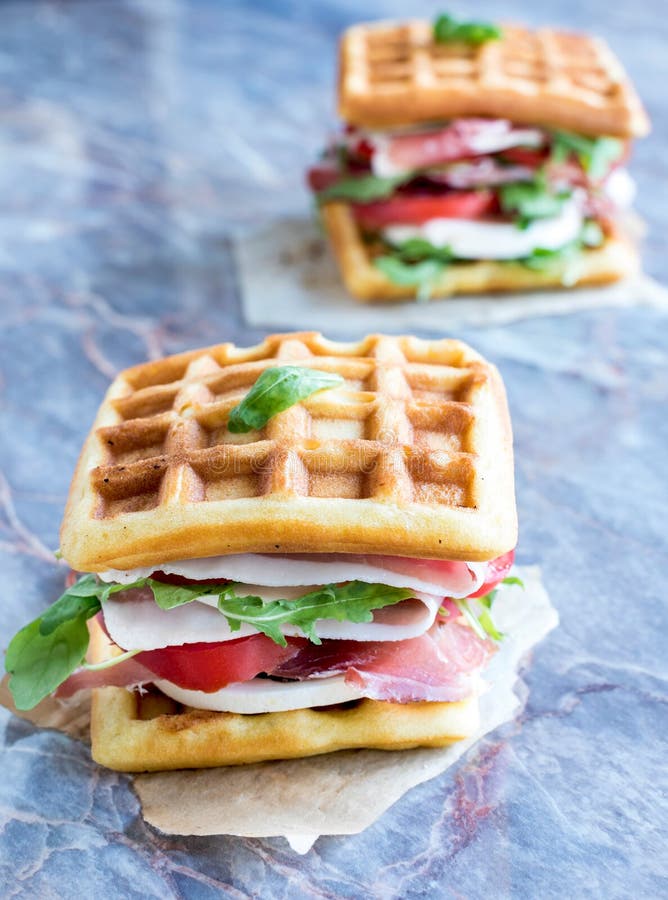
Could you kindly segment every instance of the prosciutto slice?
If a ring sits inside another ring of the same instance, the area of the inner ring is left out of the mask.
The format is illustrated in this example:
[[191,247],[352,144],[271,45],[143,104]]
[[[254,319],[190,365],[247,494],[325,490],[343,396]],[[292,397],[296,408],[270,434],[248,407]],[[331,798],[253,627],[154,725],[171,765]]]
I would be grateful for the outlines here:
[[272,675],[302,680],[306,678],[319,678],[344,673],[346,683],[359,689],[363,697],[400,703],[422,701],[453,701],[462,699],[471,693],[473,678],[495,651],[492,642],[482,640],[467,626],[453,622],[445,625],[437,624],[427,633],[418,638],[393,643],[340,641],[328,642],[320,647],[307,646],[273,670]]
[[503,165],[493,157],[484,157],[471,161],[456,163],[441,170],[436,170],[429,173],[429,180],[460,190],[468,190],[479,187],[492,187],[504,184],[531,180],[534,174],[533,170],[525,166],[515,165]]
[[77,670],[55,690],[54,696],[59,699],[69,698],[81,690],[101,688],[110,686],[119,687],[137,687],[153,681],[155,677],[154,673],[132,657],[102,670],[92,670],[81,668]]
[[537,129],[517,129],[508,120],[467,118],[456,120],[444,128],[429,132],[394,135],[374,135],[373,140],[375,152],[372,158],[372,166],[375,174],[385,176],[428,167],[480,155],[490,154],[515,146],[540,146],[544,141],[543,133]]

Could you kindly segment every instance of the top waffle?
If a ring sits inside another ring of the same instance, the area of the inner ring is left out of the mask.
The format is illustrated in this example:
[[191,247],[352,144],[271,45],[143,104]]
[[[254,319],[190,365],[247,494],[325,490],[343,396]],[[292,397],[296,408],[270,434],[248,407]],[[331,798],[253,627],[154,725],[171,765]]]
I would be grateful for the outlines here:
[[343,34],[340,51],[339,111],[345,122],[369,128],[386,128],[475,115],[502,117],[519,123],[540,124],[595,135],[609,135],[627,138],[642,136],[649,131],[649,122],[637,94],[617,58],[604,41],[590,36],[544,29],[534,31],[504,24],[502,39],[477,46],[434,43],[431,22],[411,21],[403,23],[384,22],[354,26]]
[[[424,341],[409,337],[370,336],[359,343],[334,343],[313,332],[272,336],[248,350],[224,344],[140,365],[121,373],[111,386],[84,446],[72,484],[61,534],[63,557],[77,570],[127,569],[171,560],[244,552],[366,552],[435,558],[478,560],[492,558],[512,548],[516,540],[511,434],[503,385],[496,369],[462,343],[452,340]],[[341,373],[346,384],[314,395],[273,417],[262,431],[231,435],[226,426],[229,414],[266,367],[293,364]]]

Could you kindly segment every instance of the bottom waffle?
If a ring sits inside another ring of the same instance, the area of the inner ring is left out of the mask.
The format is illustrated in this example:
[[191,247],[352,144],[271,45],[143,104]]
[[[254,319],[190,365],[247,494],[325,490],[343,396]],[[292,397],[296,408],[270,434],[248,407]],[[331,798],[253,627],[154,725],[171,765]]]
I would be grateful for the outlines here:
[[[347,290],[355,297],[366,302],[392,301],[416,298],[416,287],[395,284],[373,265],[373,259],[348,204],[342,203],[329,203],[322,207],[323,222],[331,243]],[[526,291],[565,286],[568,264],[555,263],[549,270],[537,271],[515,262],[481,260],[468,262],[459,262],[447,268],[435,283],[432,294],[434,298],[465,294]],[[568,287],[607,284],[635,274],[639,268],[639,257],[632,241],[619,232],[607,237],[602,247],[584,250],[575,278],[568,280]]]
[[[365,699],[334,707],[248,715],[212,712],[183,707],[155,690],[141,695],[123,688],[107,687],[93,691],[91,717],[92,755],[96,762],[114,770],[135,772],[245,764],[268,760],[305,757],[343,749],[362,748],[393,750],[446,746],[473,734],[480,722],[477,696],[456,703],[430,703],[396,704]],[[99,627],[94,623],[91,659],[98,662],[107,655],[103,650],[107,643]]]

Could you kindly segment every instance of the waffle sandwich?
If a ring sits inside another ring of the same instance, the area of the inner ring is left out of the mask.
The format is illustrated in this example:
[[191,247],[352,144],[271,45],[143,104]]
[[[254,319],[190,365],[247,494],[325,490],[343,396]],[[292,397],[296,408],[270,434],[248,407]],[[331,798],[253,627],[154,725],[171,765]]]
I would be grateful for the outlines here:
[[622,66],[602,40],[582,34],[475,22],[461,23],[442,15],[436,22],[416,21],[363,24],[347,29],[340,42],[338,110],[346,125],[309,173],[309,183],[319,203],[322,219],[348,291],[363,301],[379,301],[613,282],[638,270],[637,250],[621,223],[633,199],[634,185],[625,167],[632,139],[647,134],[650,122]]
[[445,745],[469,735],[477,728],[479,675],[499,639],[490,612],[494,591],[511,567],[516,534],[511,435],[504,389],[497,370],[462,342],[373,335],[357,343],[334,343],[313,332],[276,335],[249,349],[224,344],[140,365],[121,373],[111,385],[84,446],[71,487],[61,533],[61,553],[72,568],[84,573],[49,610],[14,637],[5,659],[17,708],[28,708],[53,691],[60,697],[92,685],[92,753],[98,762],[124,772],[212,766],[303,756],[356,746],[389,749]]

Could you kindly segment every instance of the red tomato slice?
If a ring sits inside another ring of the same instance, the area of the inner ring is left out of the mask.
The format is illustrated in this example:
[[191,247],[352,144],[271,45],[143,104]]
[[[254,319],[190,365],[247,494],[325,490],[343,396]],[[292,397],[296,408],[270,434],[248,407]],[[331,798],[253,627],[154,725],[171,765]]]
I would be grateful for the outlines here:
[[483,596],[493,590],[506,576],[514,563],[515,550],[512,550],[489,562],[486,574],[486,580],[479,590],[468,596],[472,598]]
[[495,210],[497,202],[493,191],[454,191],[440,195],[410,195],[398,194],[386,200],[376,201],[366,204],[355,204],[353,208],[358,222],[363,228],[374,230],[395,224],[411,224],[418,225],[432,219],[445,218],[477,219]]
[[504,159],[514,164],[531,168],[537,168],[543,165],[546,161],[549,155],[549,151],[545,149],[535,149],[523,147],[505,148],[501,153]]
[[140,652],[135,658],[160,678],[166,679],[186,689],[213,692],[230,683],[247,681],[263,671],[269,671],[292,657],[308,642],[304,639],[289,638],[287,647],[282,647],[263,634],[258,634],[236,640],[213,643],[195,643]]

